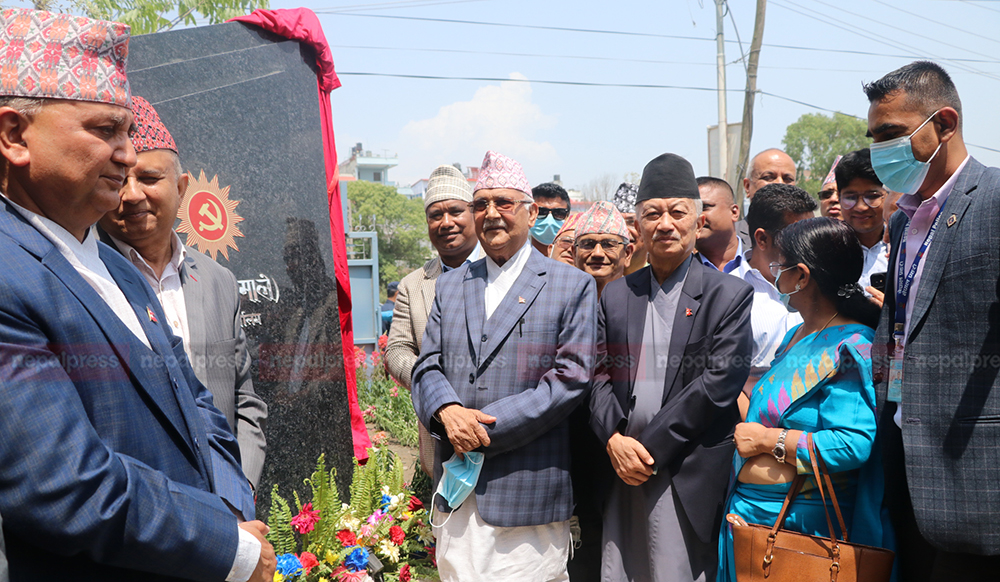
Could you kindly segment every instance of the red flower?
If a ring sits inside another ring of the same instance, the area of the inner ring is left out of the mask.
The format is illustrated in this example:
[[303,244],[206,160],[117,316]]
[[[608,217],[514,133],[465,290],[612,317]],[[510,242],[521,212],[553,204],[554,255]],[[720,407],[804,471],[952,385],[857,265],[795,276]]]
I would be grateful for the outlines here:
[[378,347],[380,351],[384,351],[387,346],[388,338],[386,334],[384,334],[378,337]]
[[293,518],[290,524],[294,530],[301,534],[306,534],[314,530],[315,523],[320,520],[320,515],[318,511],[313,511],[311,502],[304,505],[298,515]]
[[339,531],[336,535],[337,538],[344,547],[349,547],[357,545],[357,540],[355,534],[348,530],[344,529]]
[[393,544],[397,545],[401,545],[405,539],[405,533],[401,527],[395,525],[390,528],[389,533],[390,538]]
[[319,565],[319,561],[315,555],[309,552],[303,552],[299,557],[300,562],[305,571],[305,574],[308,575],[313,567]]
[[399,582],[410,582],[411,579],[410,566],[409,564],[404,564],[402,568],[400,569],[399,574]]
[[411,496],[408,507],[408,510],[412,513],[424,508],[422,502],[415,496]]

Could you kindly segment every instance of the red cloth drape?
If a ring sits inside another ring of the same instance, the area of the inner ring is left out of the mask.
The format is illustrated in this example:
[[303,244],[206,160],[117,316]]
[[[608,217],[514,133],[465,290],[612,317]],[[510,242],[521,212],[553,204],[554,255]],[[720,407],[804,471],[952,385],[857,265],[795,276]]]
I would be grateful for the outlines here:
[[342,216],[337,159],[335,144],[330,93],[341,85],[335,71],[332,54],[317,16],[307,8],[295,9],[255,10],[252,14],[235,18],[232,20],[254,25],[286,38],[305,43],[316,51],[317,75],[328,197],[334,265],[338,291],[338,303],[342,343],[355,456],[362,461],[367,459],[367,450],[371,444],[357,398],[350,282],[345,241],[345,229]]

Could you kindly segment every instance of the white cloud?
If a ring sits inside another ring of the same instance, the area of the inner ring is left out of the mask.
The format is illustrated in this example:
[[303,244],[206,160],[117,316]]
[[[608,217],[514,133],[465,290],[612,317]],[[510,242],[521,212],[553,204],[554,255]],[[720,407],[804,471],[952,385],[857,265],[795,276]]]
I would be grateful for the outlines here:
[[[518,160],[525,168],[529,181],[538,182],[542,176],[532,176],[531,167],[552,166],[560,160],[554,146],[547,141],[540,140],[539,136],[556,125],[556,117],[544,114],[539,106],[531,101],[532,89],[528,82],[504,81],[499,84],[480,87],[469,101],[460,101],[441,107],[436,117],[410,122],[401,130],[398,142],[400,165],[391,171],[391,178],[404,185],[426,176],[439,164],[459,162],[464,165],[479,165],[486,151],[492,149]],[[527,80],[525,76],[515,72],[510,75],[511,79]]]

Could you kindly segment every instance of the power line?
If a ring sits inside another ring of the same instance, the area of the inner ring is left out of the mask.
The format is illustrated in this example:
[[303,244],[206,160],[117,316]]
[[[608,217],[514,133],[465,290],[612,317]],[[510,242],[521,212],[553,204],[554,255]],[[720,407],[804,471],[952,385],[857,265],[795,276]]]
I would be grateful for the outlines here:
[[[790,0],[785,0],[790,6],[776,0],[772,0],[772,4],[798,14],[825,24],[848,32],[874,42],[896,48],[896,45],[909,50],[914,50],[919,53],[920,49],[898,41],[893,42],[862,33],[854,29],[852,24],[838,19],[826,14],[819,13],[815,10],[800,5]],[[971,68],[965,65],[954,65],[968,72],[972,72],[994,80],[1000,80],[998,76]],[[917,58],[925,58],[929,57],[944,61],[956,62],[956,59],[949,59],[927,53],[926,56]],[[797,10],[793,7],[801,8]]]
[[[402,74],[349,71],[351,72],[337,72],[338,76],[377,77],[399,78],[421,80],[471,81],[482,82],[504,82],[535,83],[553,85],[591,87],[655,89],[687,90],[715,92],[718,88],[649,84],[605,83],[556,80],[522,79],[512,78],[482,77],[449,76]],[[867,120],[862,117],[761,90],[756,91],[761,94],[801,105],[812,109],[845,115],[858,119]],[[996,149],[966,142],[966,145],[994,152],[1000,153],[1000,149]],[[743,93],[743,89],[727,89],[727,92]]]
[[[656,34],[639,32],[591,29],[585,29],[504,23],[409,16],[378,14],[369,14],[315,10],[320,14],[329,14],[339,16],[407,20],[496,27],[533,29],[568,32],[658,38],[666,38],[670,39],[715,42],[714,38]],[[927,55],[913,54],[889,54],[847,49],[809,47],[779,44],[763,43],[764,47],[819,52],[825,52],[894,58],[925,58]],[[995,59],[991,60],[960,58],[940,58],[950,62],[963,62],[1000,64],[1000,60]],[[726,43],[738,43],[733,40],[727,40]]]
[[975,3],[967,0],[963,0],[963,3],[983,9],[995,12],[1000,12],[1000,9],[990,7]]
[[447,4],[457,4],[487,1],[489,0],[399,0],[401,1],[366,4],[349,5],[315,9],[314,12],[331,14],[351,12],[357,10],[364,10],[368,9],[381,10],[400,8],[415,8]]
[[[579,55],[548,54],[454,49],[406,47],[396,47],[361,45],[338,45],[330,44],[331,48],[338,48],[362,50],[375,50],[413,52],[426,52],[450,54],[485,55],[513,57],[566,59],[655,64],[715,67],[717,63],[686,61],[674,61],[650,59],[633,59]],[[882,70],[824,69],[823,72],[863,73],[878,73]],[[815,71],[815,67],[795,67],[771,66],[761,68],[789,70]],[[733,65],[738,64],[738,60],[727,64]]]
[[997,39],[984,35],[979,34],[929,18],[914,12],[902,9],[892,5],[882,0],[870,0],[897,11],[925,21],[930,22],[939,27],[945,27],[959,32],[964,35],[973,36],[989,41],[1000,44]]
[[897,30],[917,37],[944,45],[952,48],[956,48],[979,56],[987,57],[991,57],[992,55],[976,52],[961,46],[948,43],[933,37],[917,33],[905,28],[903,28],[881,21],[877,21],[865,15],[852,12],[829,3],[822,0],[811,0],[814,2],[840,11],[852,16],[865,19],[871,22],[875,22],[883,26]]

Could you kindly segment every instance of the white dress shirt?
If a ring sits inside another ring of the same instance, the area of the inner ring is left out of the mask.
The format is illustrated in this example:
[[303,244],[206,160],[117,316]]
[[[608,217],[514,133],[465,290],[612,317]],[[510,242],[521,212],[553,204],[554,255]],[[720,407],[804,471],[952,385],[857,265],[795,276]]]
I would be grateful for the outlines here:
[[88,230],[82,243],[64,228],[53,221],[24,208],[10,201],[11,205],[37,230],[51,242],[82,277],[99,295],[126,326],[147,348],[151,348],[149,341],[131,305],[100,258],[96,233],[92,227]]
[[[732,274],[741,278],[745,277],[746,272],[751,269],[746,258],[741,240],[737,239],[738,246],[736,256],[724,265],[721,271],[728,274]],[[711,268],[716,271],[720,271],[705,255],[699,252],[698,255],[703,265]]]
[[871,285],[870,280],[871,275],[877,273],[886,273],[888,268],[888,246],[881,237],[876,244],[869,248],[861,245],[864,256],[863,272],[858,282],[859,286],[863,289]]
[[749,266],[749,253],[747,253],[744,263],[748,267],[742,276],[743,280],[753,287],[753,298],[751,310],[751,323],[754,345],[750,376],[754,378],[760,378],[769,370],[777,349],[788,331],[804,321],[797,312],[789,312],[780,299],[780,293],[758,270]]
[[533,248],[529,239],[512,257],[505,262],[503,266],[498,266],[487,254],[486,258],[487,274],[487,283],[485,291],[485,305],[486,319],[488,320],[502,301],[521,273],[528,259]]
[[152,268],[136,249],[121,240],[111,237],[114,243],[131,263],[136,266],[155,293],[161,304],[173,333],[182,339],[185,350],[190,358],[190,335],[186,313],[186,307],[181,279],[180,271],[186,256],[186,250],[182,242],[176,233],[171,231],[172,239],[171,241],[173,252],[170,260],[159,277]]

